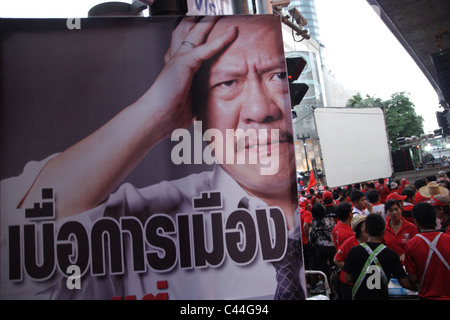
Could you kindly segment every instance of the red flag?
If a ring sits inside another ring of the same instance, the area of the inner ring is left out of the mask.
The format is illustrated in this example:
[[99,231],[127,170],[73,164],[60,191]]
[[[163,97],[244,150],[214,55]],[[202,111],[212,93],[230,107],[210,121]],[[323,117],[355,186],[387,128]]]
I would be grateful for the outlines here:
[[310,175],[310,177],[306,191],[307,190],[308,190],[314,186],[316,185],[316,181],[314,175],[313,170],[311,170]]

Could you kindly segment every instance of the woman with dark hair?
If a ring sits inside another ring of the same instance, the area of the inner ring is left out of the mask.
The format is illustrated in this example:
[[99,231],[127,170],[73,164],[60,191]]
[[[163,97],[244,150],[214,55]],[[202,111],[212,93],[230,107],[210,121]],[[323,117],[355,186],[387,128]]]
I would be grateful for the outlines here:
[[314,250],[314,269],[322,271],[329,278],[331,271],[331,266],[333,266],[333,260],[336,250],[332,238],[332,231],[335,225],[334,219],[326,215],[326,210],[323,204],[314,204],[311,211],[313,219],[311,225],[309,237],[310,242],[313,246]]
[[386,224],[386,231],[383,238],[385,245],[387,246],[396,252],[400,258],[403,263],[404,260],[406,243],[413,237],[418,233],[417,227],[413,224],[405,220],[405,219],[402,215],[402,208],[401,204],[399,200],[392,199],[385,202],[385,211],[387,215]]

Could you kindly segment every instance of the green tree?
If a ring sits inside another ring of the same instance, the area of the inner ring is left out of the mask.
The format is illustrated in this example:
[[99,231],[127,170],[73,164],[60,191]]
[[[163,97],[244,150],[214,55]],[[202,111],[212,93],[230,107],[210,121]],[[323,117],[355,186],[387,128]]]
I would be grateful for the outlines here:
[[391,141],[390,145],[392,150],[398,149],[397,138],[400,137],[404,137],[419,136],[424,133],[423,124],[424,120],[422,116],[416,114],[414,105],[410,100],[408,95],[403,92],[399,92],[392,95],[390,100],[385,101],[385,110],[387,130]]
[[359,92],[358,93],[348,100],[346,104],[346,107],[363,107],[364,105],[364,100]]
[[423,117],[416,114],[414,105],[410,100],[408,95],[404,92],[398,92],[391,95],[391,99],[383,101],[379,98],[372,97],[367,94],[365,99],[362,98],[360,92],[347,101],[346,107],[381,107],[384,109],[386,121],[386,125],[390,142],[391,151],[398,149],[397,138],[402,137],[420,136],[420,134],[424,133],[423,126]]
[[346,107],[362,108],[365,107],[384,107],[384,102],[379,98],[372,97],[367,94],[365,99],[364,100],[359,92],[358,93],[348,100],[346,104]]

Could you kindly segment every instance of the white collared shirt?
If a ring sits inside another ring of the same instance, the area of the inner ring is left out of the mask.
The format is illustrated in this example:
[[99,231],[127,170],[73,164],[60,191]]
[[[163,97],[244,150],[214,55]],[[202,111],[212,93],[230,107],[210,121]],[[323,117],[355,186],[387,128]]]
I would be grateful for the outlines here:
[[[51,158],[44,161],[29,163],[20,177],[2,180],[1,245],[2,253],[1,298],[26,299],[109,299],[116,297],[135,296],[138,300],[150,294],[168,293],[168,299],[227,299],[272,298],[276,288],[275,270],[271,263],[262,259],[259,243],[252,260],[242,265],[230,259],[226,247],[223,261],[215,266],[180,268],[180,258],[171,269],[163,272],[153,270],[147,265],[145,272],[136,272],[132,270],[134,264],[131,243],[133,241],[124,240],[124,273],[119,275],[93,276],[90,272],[90,266],[81,280],[81,290],[69,290],[66,285],[66,279],[62,278],[60,270],[56,270],[51,278],[44,281],[34,281],[24,276],[22,281],[14,283],[8,280],[8,225],[21,225],[27,222],[22,211],[15,208],[26,193],[25,186],[29,187],[40,171]],[[107,201],[96,208],[69,218],[56,221],[56,230],[69,221],[80,222],[89,232],[97,220],[113,217],[114,221],[126,217],[146,218],[153,215],[163,214],[165,218],[170,217],[176,227],[178,215],[190,216],[198,212],[204,219],[206,249],[212,251],[211,216],[207,211],[194,209],[192,199],[200,196],[202,192],[218,191],[222,193],[222,207],[210,211],[221,212],[224,225],[232,212],[236,210],[242,199],[248,199],[248,210],[254,218],[256,208],[268,207],[259,199],[248,195],[219,165],[214,170],[191,175],[175,181],[165,181],[139,190],[128,183],[122,185]],[[301,239],[300,218],[298,210],[295,214],[295,229],[289,230],[288,238]],[[165,253],[159,248],[153,248],[146,242],[146,253],[157,253],[162,258]],[[161,238],[172,238],[179,251],[178,234],[174,233],[161,234]],[[166,282],[167,288],[158,288],[159,284]],[[192,242],[194,235],[190,234],[189,238]],[[142,223],[144,230],[147,224]],[[191,253],[194,260],[191,242]],[[304,270],[298,270],[303,274]]]
[[366,216],[370,214],[371,213],[367,210],[369,209],[365,209],[362,211],[355,207],[354,206],[352,213],[353,211],[353,215],[355,215],[362,214]]

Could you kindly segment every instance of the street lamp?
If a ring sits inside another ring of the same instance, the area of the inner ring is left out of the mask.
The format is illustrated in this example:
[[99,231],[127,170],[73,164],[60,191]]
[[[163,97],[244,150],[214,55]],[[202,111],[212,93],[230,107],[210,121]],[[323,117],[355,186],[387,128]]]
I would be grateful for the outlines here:
[[301,138],[297,133],[297,139],[303,141],[304,150],[305,154],[306,163],[307,167],[307,171],[309,174],[310,170],[308,161],[307,148],[306,140],[310,138],[310,134],[307,134],[306,137],[303,133]]

